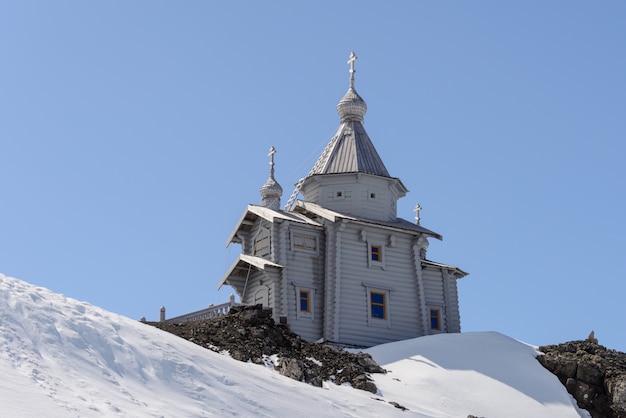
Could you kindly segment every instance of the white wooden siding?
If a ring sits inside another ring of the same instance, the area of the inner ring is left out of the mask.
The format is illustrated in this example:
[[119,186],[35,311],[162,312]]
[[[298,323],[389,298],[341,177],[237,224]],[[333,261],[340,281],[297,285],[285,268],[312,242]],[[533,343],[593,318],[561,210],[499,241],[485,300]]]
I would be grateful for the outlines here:
[[[324,176],[317,176],[307,180],[305,187],[302,189],[305,200],[316,203],[326,208],[342,213],[387,221],[396,219],[396,206],[398,195],[392,189],[392,185],[389,178],[384,178],[363,173],[347,173],[342,175]],[[371,193],[375,193],[376,198],[371,198]],[[337,196],[337,192],[341,192],[341,197]]]
[[[291,238],[293,234],[286,227],[281,233],[281,241],[285,244],[286,270],[285,274],[287,287],[285,295],[285,300],[288,322],[292,331],[309,341],[314,341],[322,338],[324,305],[324,272],[323,255],[325,250],[324,243],[324,232],[316,228],[305,228],[299,226],[292,231],[305,232],[315,236],[318,248],[317,254],[309,251],[292,250]],[[315,290],[312,301],[313,313],[312,318],[298,318],[299,300],[296,293],[297,285]]]
[[448,272],[445,282],[446,295],[447,301],[447,313],[448,323],[447,332],[461,332],[460,313],[458,295],[457,280],[452,273]]
[[432,268],[425,268],[423,274],[426,303],[430,305],[446,306],[444,294],[443,279],[441,270]]
[[323,337],[327,340],[334,341],[338,341],[338,304],[341,296],[338,284],[338,272],[340,272],[340,267],[338,261],[342,258],[338,254],[338,247],[337,243],[338,237],[338,226],[329,222],[326,227],[326,233],[325,268],[326,285],[324,301],[324,306],[325,307]]
[[[267,278],[263,281],[264,277],[264,273],[252,268],[249,275],[247,279],[247,284],[244,279],[244,284],[242,292],[245,292],[241,295],[242,303],[251,305],[255,304],[255,294],[260,290],[265,289],[264,285],[267,285]],[[261,284],[262,282],[266,283]]]
[[[344,343],[367,346],[419,336],[421,316],[418,304],[417,285],[412,249],[412,235],[395,233],[395,246],[386,245],[385,254],[386,259],[385,269],[377,267],[368,267],[369,249],[366,242],[360,240],[362,225],[349,224],[342,234],[341,245],[341,271],[339,309],[339,340]],[[375,319],[368,326],[368,298],[367,289],[363,283],[373,287],[390,290],[386,308],[389,316],[389,321],[381,321],[381,325],[377,327]],[[389,243],[390,234],[386,231],[373,227],[366,227],[367,239]]]

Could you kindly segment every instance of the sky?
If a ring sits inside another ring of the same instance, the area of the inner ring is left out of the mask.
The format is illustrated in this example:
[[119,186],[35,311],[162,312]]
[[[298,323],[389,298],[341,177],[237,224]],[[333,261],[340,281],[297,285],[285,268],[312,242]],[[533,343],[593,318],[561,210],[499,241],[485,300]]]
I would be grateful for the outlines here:
[[496,331],[536,346],[586,338],[591,329],[604,346],[626,352],[624,236],[626,105],[626,4],[620,1],[432,2],[256,2],[150,1],[118,2],[38,1],[0,3],[0,272],[134,319],[157,319],[162,304],[170,317],[227,301],[232,288],[216,286],[240,252],[240,246],[225,243],[248,203],[260,203],[259,189],[268,177],[268,149],[275,146],[276,178],[285,191],[283,205],[300,177],[305,177],[340,123],[335,107],[349,86],[349,52],[356,52],[356,89],[369,106],[364,125],[392,177],[399,177],[410,192],[398,203],[398,216],[413,221],[415,203],[422,205],[421,224],[445,237],[431,241],[427,258],[459,267],[470,274],[459,282],[462,331]]
[[[233,360],[227,353],[217,353],[140,322],[64,296],[19,280],[0,275],[0,371],[3,377],[0,381],[0,416],[89,417],[208,417],[221,416],[290,417],[430,417],[489,416],[562,418],[589,417],[588,412],[579,410],[560,381],[537,361],[535,348],[495,332],[448,334],[417,338],[372,347],[367,351],[388,373],[369,375],[378,389],[376,394],[325,381],[320,388],[282,376],[272,368],[281,361],[275,354],[266,358],[265,366]],[[408,409],[404,411],[393,406],[392,401]]]

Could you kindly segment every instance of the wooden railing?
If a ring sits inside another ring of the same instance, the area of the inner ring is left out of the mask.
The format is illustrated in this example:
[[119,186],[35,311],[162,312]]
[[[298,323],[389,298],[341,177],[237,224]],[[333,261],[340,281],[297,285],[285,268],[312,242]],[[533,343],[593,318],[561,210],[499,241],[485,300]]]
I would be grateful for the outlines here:
[[212,305],[204,309],[182,315],[172,318],[164,319],[165,322],[173,322],[177,323],[191,321],[213,318],[225,315],[229,312],[232,307],[242,305],[239,303],[235,303],[234,298],[235,297],[231,297],[229,301],[225,303],[217,305]]

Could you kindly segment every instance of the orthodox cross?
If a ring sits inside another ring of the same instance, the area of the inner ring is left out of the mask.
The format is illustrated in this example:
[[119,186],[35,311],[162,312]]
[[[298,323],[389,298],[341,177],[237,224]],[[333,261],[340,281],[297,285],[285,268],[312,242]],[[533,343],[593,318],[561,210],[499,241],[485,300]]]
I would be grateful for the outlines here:
[[422,209],[422,207],[417,203],[413,210],[415,213],[415,220],[417,225],[420,225],[420,212]]
[[270,175],[273,179],[274,173],[274,156],[276,153],[276,151],[274,147],[272,146],[269,151],[268,157],[269,155],[270,159]]
[[355,70],[354,68],[355,62],[358,58],[354,52],[351,52],[350,57],[347,63],[350,64],[350,87],[354,89],[354,76]]

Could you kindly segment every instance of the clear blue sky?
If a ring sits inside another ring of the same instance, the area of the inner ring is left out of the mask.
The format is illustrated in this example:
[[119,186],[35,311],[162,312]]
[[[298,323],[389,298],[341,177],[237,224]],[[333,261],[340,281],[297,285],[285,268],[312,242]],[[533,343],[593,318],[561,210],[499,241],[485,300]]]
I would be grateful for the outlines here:
[[226,301],[231,288],[215,289],[241,248],[224,244],[248,203],[260,203],[259,189],[268,176],[268,148],[276,146],[276,177],[285,190],[284,203],[296,181],[306,174],[340,123],[334,107],[348,88],[348,55],[357,52],[356,88],[369,105],[364,125],[392,176],[399,177],[411,192],[399,202],[398,215],[411,220],[415,203],[422,204],[422,225],[444,235],[443,242],[431,241],[428,258],[458,266],[471,273],[459,283],[463,331],[495,330],[535,345],[585,338],[593,328],[601,344],[626,352],[626,222],[624,217],[626,196],[626,5],[623,1],[425,2],[330,2],[0,1],[0,272],[134,318],[157,319],[159,306],[166,305],[169,317]]

